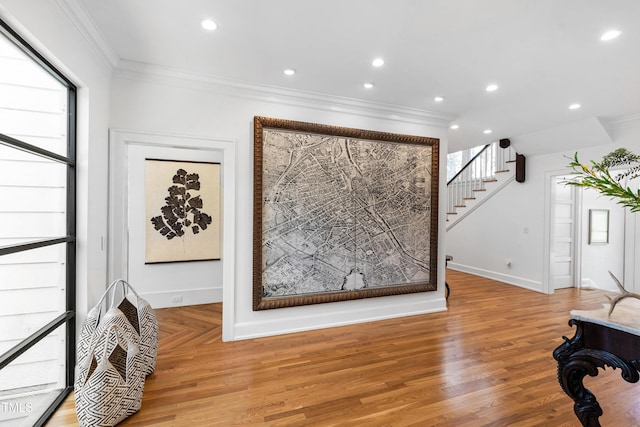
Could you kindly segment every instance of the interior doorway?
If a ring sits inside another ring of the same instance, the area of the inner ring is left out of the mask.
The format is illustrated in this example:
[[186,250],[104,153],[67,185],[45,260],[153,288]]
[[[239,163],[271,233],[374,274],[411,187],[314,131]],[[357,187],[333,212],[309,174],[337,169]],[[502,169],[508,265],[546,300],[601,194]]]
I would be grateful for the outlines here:
[[[635,284],[624,281],[633,282],[633,275],[625,266],[634,252],[631,241],[627,241],[625,237],[635,223],[625,209],[608,198],[592,190],[569,186],[563,183],[568,179],[572,179],[572,175],[551,175],[547,176],[548,191],[547,228],[548,243],[546,245],[545,265],[548,293],[552,293],[557,289],[570,287],[593,288],[605,290],[618,291],[615,283],[608,273],[611,272],[623,283],[631,288]],[[594,230],[590,218],[594,212],[607,213],[606,238],[602,241],[595,241],[590,238]]]
[[562,176],[553,176],[551,179],[550,200],[551,198],[550,227],[549,275],[551,291],[563,288],[574,287],[581,279],[577,254],[579,246],[579,212],[577,200],[577,187],[563,184],[568,177]]

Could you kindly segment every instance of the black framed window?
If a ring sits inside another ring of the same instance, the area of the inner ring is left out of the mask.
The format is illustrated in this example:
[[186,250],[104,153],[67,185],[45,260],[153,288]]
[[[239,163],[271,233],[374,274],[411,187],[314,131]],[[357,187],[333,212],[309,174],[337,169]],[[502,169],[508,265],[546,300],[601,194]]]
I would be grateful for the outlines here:
[[75,134],[76,124],[76,87],[4,22],[0,20],[0,426],[41,426],[74,387],[75,344],[76,188]]

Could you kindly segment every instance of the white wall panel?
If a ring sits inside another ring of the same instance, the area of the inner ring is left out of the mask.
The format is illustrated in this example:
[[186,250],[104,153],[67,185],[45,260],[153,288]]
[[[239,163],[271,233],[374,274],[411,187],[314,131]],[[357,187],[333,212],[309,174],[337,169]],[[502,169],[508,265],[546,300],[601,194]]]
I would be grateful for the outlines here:
[[[1,186],[2,198],[0,198],[0,212],[55,212],[57,213],[66,211],[66,189],[63,187],[47,186],[45,189],[41,186],[37,187],[5,186]],[[43,186],[48,183],[42,182]]]
[[29,87],[17,87],[4,83],[0,83],[0,109],[24,110],[37,111],[51,113],[60,113],[63,106],[63,96],[66,95],[59,90],[45,89]]
[[[618,289],[610,275],[609,270],[624,284],[625,280],[624,274],[625,222],[625,215],[624,208],[593,190],[584,190],[582,197],[582,206],[581,210],[583,219],[581,232],[582,236],[582,273],[583,281],[587,280],[590,285],[603,289],[617,291]],[[609,233],[608,244],[589,244],[589,209],[609,209]]]
[[2,342],[7,341],[16,342],[27,337],[51,321],[60,314],[60,310],[51,310],[53,311],[45,312],[6,316],[0,315],[0,328],[3,332],[2,340],[0,340],[0,346],[3,346]]
[[61,304],[64,300],[64,292],[57,287],[47,287],[43,288],[18,290],[14,289],[10,290],[0,290],[0,313],[7,316],[16,314],[46,312],[60,310]]
[[55,261],[49,262],[34,262],[26,265],[22,264],[0,264],[0,290],[39,288],[53,283],[57,287],[59,284],[57,279],[63,274],[66,267],[64,263]]
[[[551,292],[545,266],[545,256],[549,254],[548,241],[548,235],[545,241],[550,212],[545,212],[545,199],[548,195],[545,185],[549,184],[546,177],[551,173],[558,175],[565,175],[571,171],[567,167],[574,152],[560,152],[556,153],[527,157],[526,183],[511,183],[479,209],[447,233],[447,253],[455,258],[448,266],[458,270],[471,272],[542,292]],[[618,147],[614,144],[579,150],[579,157],[581,161],[599,160],[606,154]],[[640,153],[640,138],[635,145],[626,146],[633,151]],[[512,262],[509,267],[507,261]]]
[[[176,134],[217,137],[236,141],[237,158],[236,163],[236,276],[233,287],[228,295],[226,287],[223,307],[226,328],[224,339],[239,339],[305,330],[434,311],[446,310],[444,295],[444,254],[440,254],[438,273],[439,288],[437,292],[297,307],[256,312],[252,311],[253,140],[253,119],[255,115],[324,124],[441,138],[441,186],[445,182],[446,124],[434,125],[426,115],[421,118],[404,116],[402,111],[368,110],[366,105],[349,106],[349,112],[339,99],[300,99],[281,94],[274,96],[195,82],[179,78],[123,73],[114,78],[111,114],[113,128]],[[444,247],[444,229],[440,228],[440,247]],[[439,224],[445,225],[442,216]]]

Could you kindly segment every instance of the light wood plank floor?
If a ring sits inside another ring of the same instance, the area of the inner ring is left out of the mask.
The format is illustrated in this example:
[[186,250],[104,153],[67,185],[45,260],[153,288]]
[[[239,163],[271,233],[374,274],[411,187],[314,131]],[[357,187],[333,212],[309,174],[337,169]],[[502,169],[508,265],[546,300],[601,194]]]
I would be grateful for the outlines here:
[[[570,289],[557,291],[554,295],[546,295],[449,270],[446,278],[452,289],[447,312],[438,313],[231,343],[221,343],[221,304],[216,304],[156,310],[161,329],[157,369],[146,381],[142,410],[119,425],[126,426],[422,426],[478,427],[483,426],[580,426],[573,412],[572,402],[561,390],[556,378],[556,365],[551,351],[562,342],[562,335],[573,336],[574,330],[567,325],[570,309],[596,309],[606,300],[604,292]],[[620,371],[607,370],[584,382],[597,396],[605,412],[601,420],[603,426],[640,426],[640,389],[620,379]],[[48,427],[77,426],[73,400],[71,396],[48,423]]]

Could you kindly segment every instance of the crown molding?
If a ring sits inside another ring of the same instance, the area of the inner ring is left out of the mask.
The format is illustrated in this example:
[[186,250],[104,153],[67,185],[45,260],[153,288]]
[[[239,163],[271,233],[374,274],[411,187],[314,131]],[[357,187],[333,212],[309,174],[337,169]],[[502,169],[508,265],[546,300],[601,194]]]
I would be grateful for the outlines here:
[[116,68],[120,61],[120,59],[113,48],[106,40],[81,2],[77,0],[55,0],[60,8],[67,16],[79,32],[89,44],[111,68]]
[[344,97],[267,85],[209,75],[195,73],[149,64],[125,60],[121,60],[114,72],[114,77],[135,80],[139,80],[201,91],[205,91],[253,100],[303,107],[333,112],[338,112],[380,119],[384,119],[443,128],[447,128],[449,124],[455,117],[450,115],[402,106],[379,103],[355,98]]
[[638,121],[640,121],[640,113],[634,113],[634,114],[618,117],[612,120],[608,121],[609,126],[610,125],[614,125],[631,122]]

